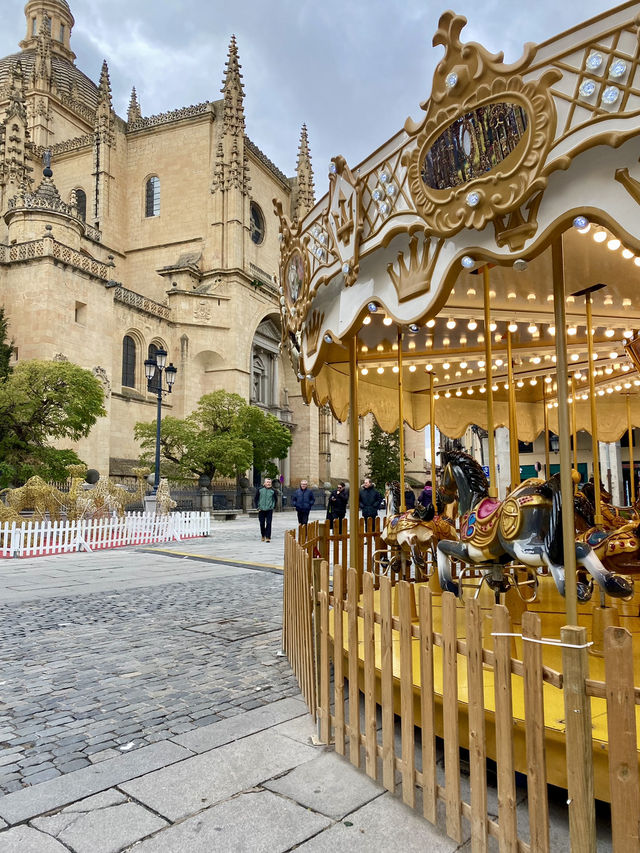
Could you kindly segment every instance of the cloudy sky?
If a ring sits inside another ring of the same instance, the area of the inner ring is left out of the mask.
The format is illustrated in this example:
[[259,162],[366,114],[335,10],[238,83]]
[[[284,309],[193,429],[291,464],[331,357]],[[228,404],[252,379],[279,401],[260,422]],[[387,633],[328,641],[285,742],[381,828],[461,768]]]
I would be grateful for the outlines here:
[[[103,57],[108,61],[116,111],[125,117],[131,87],[135,84],[144,116],[207,100],[218,100],[230,35],[236,33],[244,79],[247,132],[252,139],[288,176],[294,173],[301,124],[308,124],[318,197],[327,190],[326,170],[330,157],[341,153],[352,166],[401,128],[407,116],[420,117],[419,103],[429,95],[433,71],[444,51],[430,45],[440,15],[449,4],[423,0],[315,0],[69,0],[75,21],[71,42],[80,68],[97,82]],[[506,62],[519,58],[524,41],[540,42],[611,7],[605,0],[582,0],[581,4],[543,0],[460,0],[452,7],[469,20],[461,38],[465,41],[478,41],[493,51],[504,50]],[[16,52],[25,32],[24,0],[2,0],[2,26],[0,30],[0,57]]]

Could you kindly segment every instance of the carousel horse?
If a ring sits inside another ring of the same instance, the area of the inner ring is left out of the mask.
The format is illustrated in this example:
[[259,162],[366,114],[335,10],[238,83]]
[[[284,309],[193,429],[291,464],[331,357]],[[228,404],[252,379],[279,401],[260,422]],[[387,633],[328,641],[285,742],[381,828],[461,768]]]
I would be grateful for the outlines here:
[[[460,595],[462,585],[453,579],[450,559],[454,558],[483,570],[483,579],[497,595],[508,590],[515,581],[505,564],[515,561],[530,569],[545,567],[550,570],[560,594],[564,595],[565,585],[560,482],[558,474],[548,480],[530,479],[515,488],[503,502],[489,496],[487,480],[479,464],[470,456],[462,451],[450,451],[444,455],[445,466],[440,490],[446,500],[458,498],[461,517],[459,542],[443,541],[438,543],[437,553],[439,578],[443,589]],[[588,543],[575,541],[576,561],[595,581],[603,591],[614,597],[625,598],[632,596],[633,586],[630,581],[607,570]],[[587,602],[592,594],[592,585],[578,578],[578,600]]]
[[[626,526],[629,522],[640,521],[640,516],[638,512],[638,505],[640,498],[633,506],[617,506],[613,505],[611,494],[601,487],[601,510],[604,527],[612,530],[621,527]],[[589,482],[584,485],[579,493],[590,503],[592,507],[595,507],[595,490],[592,482]]]
[[589,492],[584,488],[574,496],[574,516],[577,535],[576,540],[588,544],[607,570],[625,575],[640,574],[640,525],[637,519],[613,526],[604,515],[603,526],[595,525],[595,509],[588,496]]
[[428,576],[428,556],[435,557],[435,545],[442,539],[456,539],[457,535],[453,524],[442,516],[436,516],[433,505],[429,504],[425,507],[419,504],[413,509],[400,513],[401,502],[400,485],[397,481],[388,485],[385,496],[386,502],[386,519],[380,536],[386,545],[395,552],[389,562],[387,551],[374,553],[374,559],[386,570],[398,572],[402,567],[403,557],[412,560],[417,570]]

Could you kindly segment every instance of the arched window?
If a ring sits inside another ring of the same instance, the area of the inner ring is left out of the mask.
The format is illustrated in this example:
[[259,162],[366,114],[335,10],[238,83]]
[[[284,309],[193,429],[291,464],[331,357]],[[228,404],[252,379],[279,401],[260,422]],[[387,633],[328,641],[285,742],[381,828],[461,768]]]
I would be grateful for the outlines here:
[[264,216],[260,208],[255,202],[251,202],[250,207],[250,232],[252,241],[257,245],[261,244],[263,242],[265,234],[265,221]]
[[[156,392],[161,382],[161,371],[156,367],[154,375],[152,379],[148,381],[147,389],[151,392]],[[155,360],[157,351],[160,348],[157,344],[151,343],[148,348],[148,360]]]
[[264,404],[268,404],[267,393],[267,383],[268,373],[266,365],[261,356],[254,353],[253,362],[253,401]]
[[127,334],[123,339],[122,358],[122,386],[133,388],[135,387],[136,359],[136,347],[134,339]]
[[147,180],[145,192],[145,217],[154,217],[159,215],[160,211],[160,182],[158,176],[153,176]]
[[76,204],[79,218],[85,221],[86,219],[86,209],[87,199],[86,194],[84,190],[80,188],[76,188],[75,192],[76,198]]

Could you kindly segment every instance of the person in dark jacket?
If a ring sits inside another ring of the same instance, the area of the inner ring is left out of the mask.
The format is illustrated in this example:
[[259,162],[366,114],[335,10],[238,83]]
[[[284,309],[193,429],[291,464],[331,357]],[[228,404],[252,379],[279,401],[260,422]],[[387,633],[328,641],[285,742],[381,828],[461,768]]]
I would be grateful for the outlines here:
[[405,504],[407,511],[415,508],[416,501],[415,494],[413,489],[407,487],[405,490]]
[[379,507],[383,499],[382,495],[377,491],[373,483],[369,477],[365,477],[363,484],[359,492],[359,507],[365,522],[365,528],[369,528],[369,519],[371,519],[371,525],[373,525],[373,519],[377,517]]
[[327,517],[332,523],[334,519],[339,519],[339,532],[342,532],[342,521],[345,517],[348,503],[348,494],[346,490],[344,482],[340,482],[335,490],[332,491],[329,497]]
[[432,503],[432,499],[433,493],[431,480],[427,480],[423,489],[418,498],[418,502],[426,507]]
[[315,502],[315,497],[313,491],[309,489],[307,480],[302,480],[299,488],[292,494],[292,505],[296,508],[299,525],[306,525],[308,522],[309,514]]
[[263,486],[257,489],[254,499],[254,504],[258,511],[260,530],[263,542],[271,542],[272,517],[277,501],[277,496],[275,490],[272,486],[272,481],[269,477],[265,478]]

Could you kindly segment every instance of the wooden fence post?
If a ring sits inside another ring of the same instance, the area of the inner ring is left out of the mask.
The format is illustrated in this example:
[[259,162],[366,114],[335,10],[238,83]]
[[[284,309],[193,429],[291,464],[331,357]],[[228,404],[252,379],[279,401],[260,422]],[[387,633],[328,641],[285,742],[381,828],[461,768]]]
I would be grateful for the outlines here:
[[541,639],[541,622],[539,614],[525,611],[522,616],[524,680],[524,697],[527,764],[527,784],[529,819],[532,850],[542,853],[549,853],[549,823],[546,772],[542,648],[541,643],[528,641],[527,637],[537,640]]
[[576,853],[596,853],[595,815],[593,769],[591,711],[589,698],[587,694],[585,681],[588,675],[587,640],[586,627],[566,626],[561,629],[563,672],[566,730],[566,754],[568,789],[569,821],[571,848]]
[[486,749],[485,726],[483,668],[482,623],[482,612],[478,601],[469,599],[466,603],[468,706],[470,781],[471,807],[471,840],[473,853],[486,853],[488,846]]

